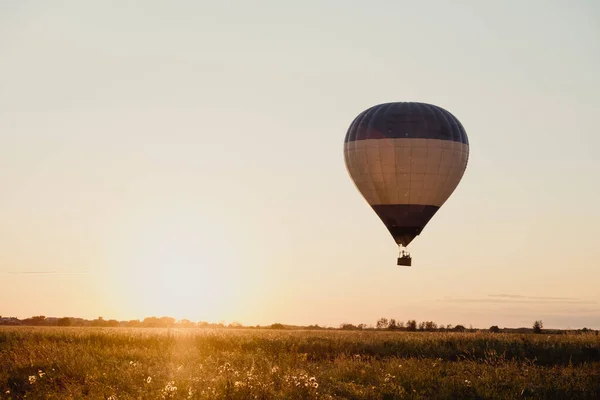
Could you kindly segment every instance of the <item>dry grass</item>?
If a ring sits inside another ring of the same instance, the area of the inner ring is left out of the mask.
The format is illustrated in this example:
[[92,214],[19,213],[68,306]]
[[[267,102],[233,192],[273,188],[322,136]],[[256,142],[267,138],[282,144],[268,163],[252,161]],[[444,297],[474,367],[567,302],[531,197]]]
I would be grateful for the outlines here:
[[147,399],[164,398],[221,399],[277,398],[296,399],[460,399],[575,398],[600,399],[600,338],[595,335],[527,335],[517,334],[308,331],[199,330],[191,329],[171,330],[157,329],[8,327],[0,329],[0,398],[56,399],[75,398]]

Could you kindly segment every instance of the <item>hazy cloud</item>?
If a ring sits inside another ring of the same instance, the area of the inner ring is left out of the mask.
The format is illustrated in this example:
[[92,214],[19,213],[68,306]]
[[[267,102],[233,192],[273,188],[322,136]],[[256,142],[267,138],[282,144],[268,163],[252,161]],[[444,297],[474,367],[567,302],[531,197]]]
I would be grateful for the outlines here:
[[491,294],[487,296],[493,297],[510,298],[525,298],[526,296],[519,295],[501,294]]
[[88,271],[9,271],[8,274],[15,275],[72,275],[87,274],[90,272]]
[[481,303],[522,304],[596,304],[596,301],[589,301],[576,298],[560,297],[525,296],[517,295],[488,295],[488,298],[466,298],[444,297],[441,301],[464,303]]
[[490,294],[487,296],[491,297],[495,297],[513,299],[526,299],[547,300],[580,300],[576,298],[562,297],[549,297],[527,296],[519,295],[503,294]]

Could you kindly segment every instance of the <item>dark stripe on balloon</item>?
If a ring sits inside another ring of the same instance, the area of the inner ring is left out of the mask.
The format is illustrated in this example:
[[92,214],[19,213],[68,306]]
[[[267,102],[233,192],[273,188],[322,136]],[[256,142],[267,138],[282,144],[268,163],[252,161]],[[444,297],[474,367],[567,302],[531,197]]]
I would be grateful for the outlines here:
[[449,112],[435,105],[413,102],[397,102],[376,105],[364,111],[356,117],[349,127],[345,138],[345,142],[370,139],[399,138],[415,138],[449,140],[468,144],[468,137],[460,121]]
[[406,246],[416,237],[435,214],[439,210],[440,206],[407,204],[402,205],[398,204],[387,204],[385,205],[372,205],[372,208],[383,222],[397,243]]

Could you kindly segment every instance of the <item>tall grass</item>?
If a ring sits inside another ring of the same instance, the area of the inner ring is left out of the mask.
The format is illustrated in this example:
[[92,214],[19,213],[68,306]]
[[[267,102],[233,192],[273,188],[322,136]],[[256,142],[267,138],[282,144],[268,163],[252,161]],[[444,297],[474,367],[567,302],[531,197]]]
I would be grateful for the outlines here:
[[34,398],[54,399],[77,398],[145,399],[164,398],[222,399],[277,398],[302,399],[458,399],[577,398],[600,399],[600,338],[594,335],[543,335],[521,334],[306,331],[157,329],[14,327],[0,329],[0,398]]

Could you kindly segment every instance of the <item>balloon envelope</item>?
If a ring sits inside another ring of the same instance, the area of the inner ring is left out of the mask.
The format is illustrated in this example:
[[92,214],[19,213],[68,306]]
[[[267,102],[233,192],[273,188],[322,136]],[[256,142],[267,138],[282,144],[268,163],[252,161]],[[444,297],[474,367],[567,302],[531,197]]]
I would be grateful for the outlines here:
[[376,105],[360,113],[351,124],[345,137],[344,152],[346,167],[357,188],[385,225],[398,245],[407,246],[423,229],[456,188],[466,169],[469,155],[469,144],[467,135],[461,123],[449,112],[435,105],[415,102],[396,102]]

